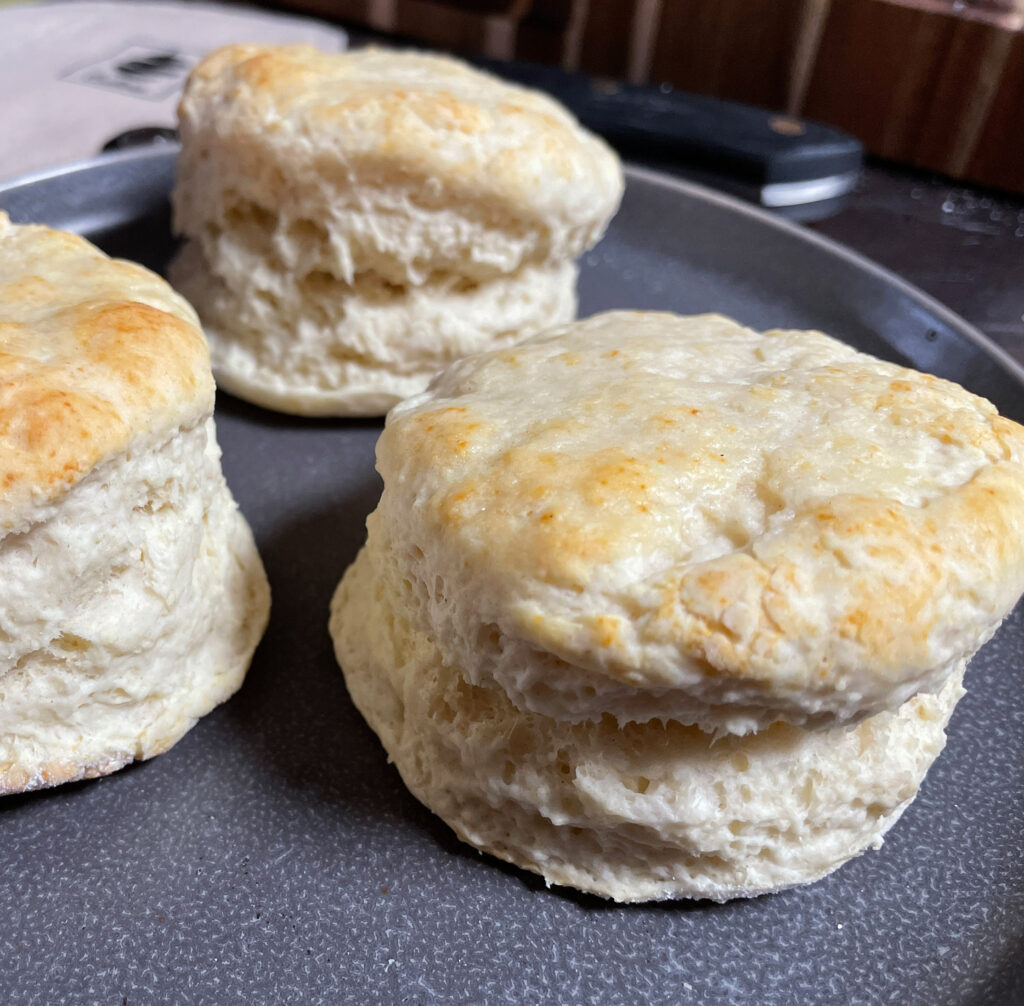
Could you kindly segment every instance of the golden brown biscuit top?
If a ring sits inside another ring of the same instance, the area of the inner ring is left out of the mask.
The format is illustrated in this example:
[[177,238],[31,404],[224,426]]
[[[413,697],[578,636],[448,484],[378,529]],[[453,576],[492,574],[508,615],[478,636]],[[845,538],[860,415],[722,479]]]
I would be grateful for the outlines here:
[[723,318],[616,312],[454,365],[425,393],[393,409],[377,452],[386,488],[381,510],[399,549],[424,550],[428,567],[473,617],[575,665],[639,688],[702,688],[718,702],[770,692],[775,701],[805,703],[811,714],[841,692],[843,706],[877,706],[908,681],[928,683],[979,646],[1024,590],[1024,428],[998,416],[992,405],[953,384],[865,356],[817,332],[753,332]]
[[109,258],[82,238],[41,226],[18,226],[0,213],[0,485],[0,527],[7,531],[20,527],[33,506],[53,501],[103,460],[127,449],[136,438],[170,436],[176,429],[193,424],[212,409],[214,391],[205,340],[190,307],[164,281],[141,266]]
[[226,46],[207,57],[191,73],[178,112],[185,130],[195,121],[213,121],[221,139],[246,137],[246,157],[250,143],[268,153],[273,150],[297,172],[310,165],[324,177],[365,168],[417,179],[432,179],[476,197],[486,195],[540,215],[573,220],[607,219],[618,200],[622,185],[618,158],[602,141],[582,128],[564,107],[542,93],[509,84],[454,59],[437,55],[369,49],[340,54],[321,52],[307,45],[247,45]]

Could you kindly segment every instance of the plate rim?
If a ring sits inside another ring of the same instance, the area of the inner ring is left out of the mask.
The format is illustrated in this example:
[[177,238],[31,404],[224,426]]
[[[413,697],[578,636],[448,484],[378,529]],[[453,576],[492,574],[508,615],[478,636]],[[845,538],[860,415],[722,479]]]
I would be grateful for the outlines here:
[[838,241],[731,195],[717,191],[700,184],[636,164],[624,164],[626,175],[653,185],[675,189],[688,196],[752,218],[765,225],[810,244],[889,284],[910,298],[916,301],[950,327],[958,331],[1011,376],[1024,389],[1024,365],[974,325],[940,301],[897,273]]
[[[1024,393],[1024,365],[974,325],[937,299],[889,268],[835,240],[732,195],[720,192],[701,184],[626,160],[622,164],[625,178],[663,189],[673,190],[691,199],[713,205],[751,219],[763,225],[813,246],[886,283],[930,312],[946,325],[963,335],[998,367],[1014,380]],[[0,198],[15,189],[114,164],[178,159],[180,143],[172,141],[98,155],[43,169],[0,182]]]

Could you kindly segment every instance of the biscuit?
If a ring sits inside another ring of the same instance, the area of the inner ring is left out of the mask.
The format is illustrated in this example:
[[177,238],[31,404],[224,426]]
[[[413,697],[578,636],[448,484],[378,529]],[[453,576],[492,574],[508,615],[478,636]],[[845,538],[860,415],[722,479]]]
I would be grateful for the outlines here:
[[266,622],[270,595],[251,534],[223,481],[212,416],[214,390],[205,341],[192,309],[159,278],[138,265],[111,260],[81,238],[39,226],[16,226],[0,214],[0,556],[0,792],[18,792],[99,775],[167,750],[203,715],[238,689]]
[[365,50],[337,56],[301,46],[238,45],[219,50],[201,63],[189,78],[179,110],[182,149],[173,201],[175,229],[186,237],[186,248],[172,268],[172,280],[197,306],[209,336],[218,384],[267,407],[301,414],[378,415],[403,397],[423,389],[432,373],[460,355],[506,344],[575,315],[575,258],[598,240],[622,197],[622,174],[616,155],[552,100],[440,56]]
[[919,691],[933,691],[990,636],[1024,590],[1024,430],[957,385],[866,356],[818,332],[756,332],[721,317],[611,312],[541,336],[510,350],[478,355],[449,368],[428,391],[393,409],[378,445],[378,465],[386,487],[375,519],[446,655],[475,683],[494,681],[521,707],[570,721],[612,713],[622,721],[668,716],[710,731],[745,733],[780,720],[813,727],[847,723],[899,705]]
[[966,663],[1024,591],[1024,432],[985,401],[948,382],[866,356],[818,332],[755,332],[723,317],[613,311],[450,366],[422,393],[392,409],[376,451],[384,488],[362,555],[344,577],[333,600],[330,627],[351,694],[414,793],[472,843],[561,882],[619,899],[747,896],[813,880],[877,841],[907,805],[941,746]]
[[344,577],[333,606],[331,629],[351,697],[381,741],[410,791],[471,845],[541,875],[548,881],[623,902],[692,898],[720,901],[763,894],[819,879],[869,847],[876,847],[913,798],[929,766],[945,745],[944,727],[962,691],[959,668],[937,695],[918,695],[895,712],[880,713],[855,727],[807,731],[781,722],[755,734],[719,738],[670,719],[617,725],[612,717],[570,724],[515,707],[502,689],[469,684],[410,615],[408,602],[378,575],[373,542]]

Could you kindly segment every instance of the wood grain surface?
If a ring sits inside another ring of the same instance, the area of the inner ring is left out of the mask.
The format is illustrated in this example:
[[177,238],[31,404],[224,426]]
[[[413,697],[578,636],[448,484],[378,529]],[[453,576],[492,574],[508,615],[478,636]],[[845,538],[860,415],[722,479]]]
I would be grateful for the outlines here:
[[678,88],[743,101],[835,124],[859,137],[872,153],[985,184],[1024,193],[1024,0],[287,0],[277,4],[455,51],[551,63],[639,83],[668,83]]

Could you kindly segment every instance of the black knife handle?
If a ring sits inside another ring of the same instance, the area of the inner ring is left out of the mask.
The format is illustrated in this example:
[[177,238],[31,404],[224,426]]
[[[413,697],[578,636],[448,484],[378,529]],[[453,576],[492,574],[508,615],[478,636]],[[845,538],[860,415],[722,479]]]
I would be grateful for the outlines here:
[[830,126],[793,118],[745,104],[658,87],[627,84],[520,61],[477,60],[479,65],[509,80],[549,92],[573,112],[584,126],[604,137],[625,154],[663,158],[756,185],[805,181],[859,172],[863,161],[863,148],[858,140]]

